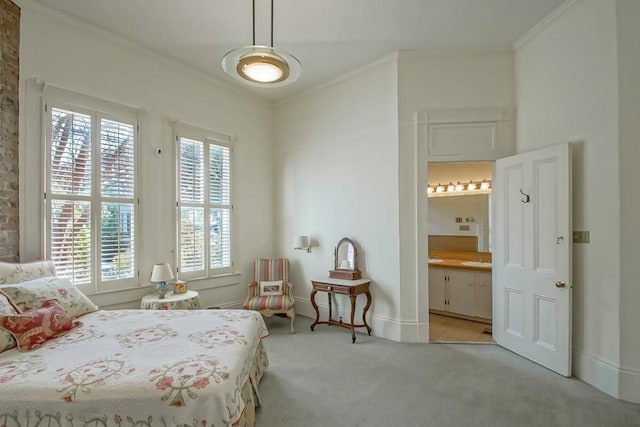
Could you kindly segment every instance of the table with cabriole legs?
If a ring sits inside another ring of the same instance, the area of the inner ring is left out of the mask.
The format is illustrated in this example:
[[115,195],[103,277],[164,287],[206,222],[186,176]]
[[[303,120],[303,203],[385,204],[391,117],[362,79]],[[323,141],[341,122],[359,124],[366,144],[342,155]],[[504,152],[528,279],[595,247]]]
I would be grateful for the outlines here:
[[[316,314],[315,322],[311,326],[312,332],[317,324],[324,324],[341,327],[352,330],[352,343],[356,342],[355,328],[363,327],[367,329],[368,335],[371,335],[371,329],[367,323],[366,318],[366,314],[371,305],[372,297],[369,290],[370,280],[368,279],[349,280],[329,278],[312,280],[313,287],[310,298]],[[334,320],[332,310],[332,294],[346,295],[350,297],[351,304],[350,323],[343,322],[341,316],[339,320]],[[327,321],[319,321],[320,316],[317,304],[315,300],[315,296],[317,292],[327,292],[328,296],[329,317]],[[355,313],[356,297],[361,294],[366,295],[367,301],[362,314],[362,324],[355,324]]]

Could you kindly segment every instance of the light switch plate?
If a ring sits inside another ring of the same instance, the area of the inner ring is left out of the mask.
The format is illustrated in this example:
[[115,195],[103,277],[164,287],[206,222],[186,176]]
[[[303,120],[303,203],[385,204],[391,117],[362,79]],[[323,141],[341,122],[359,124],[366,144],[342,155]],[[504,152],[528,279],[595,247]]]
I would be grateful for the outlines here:
[[590,243],[590,232],[588,231],[573,231],[573,243]]

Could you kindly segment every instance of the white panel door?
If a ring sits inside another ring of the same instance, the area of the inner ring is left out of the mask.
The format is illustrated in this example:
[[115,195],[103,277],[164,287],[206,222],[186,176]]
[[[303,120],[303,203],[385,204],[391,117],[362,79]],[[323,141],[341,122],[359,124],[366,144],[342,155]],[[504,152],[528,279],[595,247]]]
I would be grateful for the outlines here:
[[495,273],[493,334],[497,343],[535,362],[566,376],[571,376],[571,308],[572,300],[571,277],[571,233],[570,144],[563,144],[497,160],[494,184],[494,198],[496,205],[496,240],[493,267]]

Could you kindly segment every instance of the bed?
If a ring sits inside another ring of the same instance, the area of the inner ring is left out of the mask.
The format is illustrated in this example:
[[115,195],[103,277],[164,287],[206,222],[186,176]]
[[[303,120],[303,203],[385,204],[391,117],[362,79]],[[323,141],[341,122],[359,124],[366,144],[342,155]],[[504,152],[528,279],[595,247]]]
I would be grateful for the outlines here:
[[[144,427],[191,426],[196,427],[253,426],[255,417],[255,408],[259,406],[258,384],[269,363],[261,341],[268,333],[261,315],[256,312],[240,310],[179,310],[173,311],[135,310],[89,311],[73,318],[74,328],[45,341],[34,351],[21,351],[15,348],[0,352],[0,427],[103,427]],[[0,293],[13,296],[8,298],[19,311],[24,311],[30,297],[24,296],[25,283],[12,286],[0,284]],[[45,282],[66,293],[73,289],[62,287],[58,279],[46,277],[34,281]],[[68,312],[83,311],[81,306],[71,304],[63,298],[62,305]]]

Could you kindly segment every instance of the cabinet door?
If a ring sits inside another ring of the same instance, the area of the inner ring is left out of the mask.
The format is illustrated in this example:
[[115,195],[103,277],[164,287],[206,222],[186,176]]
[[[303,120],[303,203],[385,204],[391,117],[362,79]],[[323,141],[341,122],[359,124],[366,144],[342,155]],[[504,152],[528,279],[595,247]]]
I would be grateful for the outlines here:
[[446,270],[439,268],[433,268],[429,267],[429,308],[436,310],[445,311],[445,274]]
[[470,316],[474,316],[475,310],[474,281],[475,283],[475,272],[471,271],[457,270],[448,270],[448,279],[447,294],[448,306],[447,310],[451,312]]
[[485,272],[476,272],[475,291],[475,305],[476,311],[475,316],[487,319],[492,319],[492,277],[491,273]]

